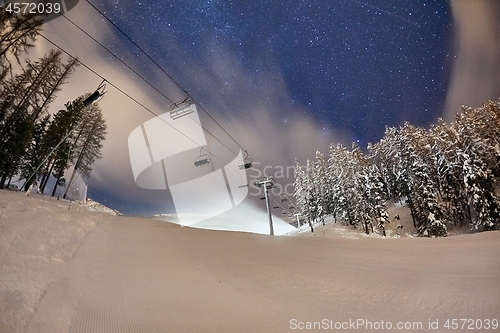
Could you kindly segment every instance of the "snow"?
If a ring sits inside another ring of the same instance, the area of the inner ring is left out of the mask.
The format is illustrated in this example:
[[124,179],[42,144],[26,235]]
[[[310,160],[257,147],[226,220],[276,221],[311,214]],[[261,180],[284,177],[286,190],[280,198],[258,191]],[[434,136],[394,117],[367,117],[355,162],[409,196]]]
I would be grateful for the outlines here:
[[[383,237],[379,228],[374,227],[375,232],[367,235],[362,229],[357,229],[352,226],[349,226],[342,223],[335,223],[334,219],[330,216],[325,217],[325,227],[319,220],[313,223],[314,232],[312,234],[307,223],[285,235],[292,236],[296,235],[316,237],[361,239],[359,238],[381,238],[385,239],[407,237],[411,237],[416,234],[416,230],[413,224],[409,209],[398,202],[389,201],[387,204],[387,211],[389,218],[389,223],[385,225],[387,237]],[[456,229],[452,234],[467,233],[466,229],[460,230]]]
[[[344,237],[329,238],[309,237],[306,232],[300,237],[273,237],[251,233],[202,230],[149,219],[133,218],[92,211],[87,206],[35,195],[27,196],[19,192],[0,190],[0,333],[25,333],[166,332],[289,332],[292,321],[313,322],[325,319],[337,322],[361,319],[380,322],[423,322],[423,327],[412,332],[428,332],[443,331],[444,321],[451,318],[499,319],[500,301],[499,277],[500,273],[500,232],[496,231],[434,239],[413,237],[377,239],[361,236],[351,239]],[[440,330],[428,329],[428,320],[439,320]],[[103,207],[92,204],[98,211]]]
[[[182,221],[190,227],[203,229],[248,232],[268,235],[270,230],[267,212],[257,209],[246,202],[242,202],[231,210],[217,216],[208,218],[200,222],[197,222],[204,214],[194,213],[161,214],[154,216],[155,219],[169,222],[179,224],[178,216],[182,216]],[[296,229],[296,228],[278,217],[272,215],[274,235],[280,235],[288,233]],[[195,222],[189,223],[191,216]]]
[[116,210],[114,210],[99,203],[87,197],[86,202],[77,201],[78,204],[83,205],[90,211],[108,213],[106,214],[115,215],[122,215],[121,213]]

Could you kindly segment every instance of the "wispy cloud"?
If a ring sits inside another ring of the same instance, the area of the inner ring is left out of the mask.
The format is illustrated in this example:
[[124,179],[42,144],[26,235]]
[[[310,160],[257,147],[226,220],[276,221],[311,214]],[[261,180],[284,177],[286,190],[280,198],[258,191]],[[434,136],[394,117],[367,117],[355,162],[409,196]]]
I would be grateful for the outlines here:
[[[205,59],[203,65],[192,58],[180,59],[171,74],[178,79],[193,96],[251,155],[262,167],[293,166],[296,158],[303,164],[307,158],[313,158],[316,149],[326,151],[331,142],[349,143],[349,135],[315,120],[299,105],[294,104],[277,65],[269,60],[256,71],[243,65],[237,54],[229,47],[222,45],[215,49],[209,49],[208,43],[201,58]],[[104,157],[96,163],[90,180],[91,186],[110,197],[115,198],[114,202],[123,201],[136,206],[165,207],[165,211],[172,211],[172,203],[168,191],[145,190],[136,186],[132,173],[127,145],[128,137],[132,130],[154,116],[108,85],[107,95],[99,102],[107,122],[108,134],[102,153]],[[44,26],[44,34],[103,76],[110,82],[115,84],[156,113],[160,114],[169,110],[169,102],[161,96],[74,27],[62,17]],[[83,3],[69,13],[69,17],[87,30],[95,37],[116,52],[174,100],[182,98],[182,93],[166,76],[156,69],[154,65],[144,66],[145,59],[130,52],[130,45],[126,44]],[[81,65],[52,106],[54,111],[63,107],[64,103],[96,88],[101,80]],[[202,124],[234,152],[239,149],[231,139],[206,116],[200,111]],[[207,139],[217,156],[228,162],[235,156],[208,134]],[[41,39],[32,56],[40,56],[53,46]],[[182,53],[184,41],[177,41],[178,45],[165,45],[165,52],[172,51]],[[90,25],[88,18],[94,18]]]
[[444,118],[452,121],[462,104],[474,107],[479,106],[488,99],[498,99],[500,95],[500,41],[500,2],[493,0],[482,0],[472,1],[452,0],[451,5],[455,27],[454,34],[456,53],[456,58],[446,100]]

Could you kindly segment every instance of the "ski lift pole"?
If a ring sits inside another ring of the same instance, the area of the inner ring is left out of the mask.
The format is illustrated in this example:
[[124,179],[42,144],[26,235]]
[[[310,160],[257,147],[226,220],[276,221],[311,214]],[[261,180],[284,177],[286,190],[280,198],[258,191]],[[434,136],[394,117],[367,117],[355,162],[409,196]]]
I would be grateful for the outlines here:
[[272,236],[274,235],[274,231],[272,217],[269,200],[268,188],[273,188],[276,183],[273,178],[268,178],[262,181],[256,183],[259,187],[263,186],[264,188],[264,193],[268,215],[270,231],[270,235]]
[[297,217],[297,225],[299,229],[300,226],[300,220],[299,216],[302,214],[299,213],[295,213],[297,214],[293,214]]
[[266,199],[266,206],[268,214],[269,223],[270,231],[270,235],[273,236],[274,234],[273,223],[272,219],[272,215],[269,203],[269,198],[267,186],[264,186],[264,192]]

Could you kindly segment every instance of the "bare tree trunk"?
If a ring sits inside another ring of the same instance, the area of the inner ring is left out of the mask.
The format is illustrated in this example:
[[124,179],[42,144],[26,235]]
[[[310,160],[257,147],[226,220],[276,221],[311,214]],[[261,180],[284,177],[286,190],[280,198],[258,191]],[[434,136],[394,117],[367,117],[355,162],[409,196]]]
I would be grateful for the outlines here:
[[64,197],[66,197],[68,190],[72,183],[77,171],[78,170],[76,169],[81,167],[81,161],[83,157],[86,152],[86,149],[88,145],[88,143],[92,136],[93,131],[91,131],[88,136],[81,150],[76,162],[74,166],[74,169],[70,178],[69,182],[67,183],[66,190],[64,194]]
[[7,177],[5,172],[3,175],[2,173],[2,176],[0,180],[0,189],[3,189],[5,184],[5,183]]
[[52,172],[55,165],[55,161],[52,161],[50,165],[50,167],[46,175],[45,174],[45,178],[42,183],[41,190],[42,194],[44,192],[45,188],[50,177]]
[[55,196],[56,191],[60,180],[64,172],[64,169],[61,169],[61,170],[58,174],[55,184],[52,191],[51,196]]
[[410,214],[412,218],[413,223],[415,228],[417,228],[416,224],[414,211],[413,208],[413,204],[409,196],[408,197],[409,203],[408,205],[410,209]]
[[380,226],[382,230],[383,236],[386,237],[386,232],[384,223],[380,223]]

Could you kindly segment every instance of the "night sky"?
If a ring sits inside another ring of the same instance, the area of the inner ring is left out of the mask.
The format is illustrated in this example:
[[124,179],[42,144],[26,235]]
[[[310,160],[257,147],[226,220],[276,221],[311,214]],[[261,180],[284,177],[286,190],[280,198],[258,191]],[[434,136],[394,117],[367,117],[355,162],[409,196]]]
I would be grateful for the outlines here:
[[[206,131],[205,135],[215,158],[226,163],[234,159],[239,145],[248,151],[258,166],[247,173],[252,180],[266,174],[275,176],[280,169],[292,167],[292,171],[278,177],[282,185],[292,184],[295,161],[303,165],[319,150],[327,153],[329,144],[341,143],[349,147],[355,141],[365,150],[368,142],[377,142],[383,135],[386,126],[400,126],[406,121],[427,128],[440,117],[452,121],[461,103],[474,107],[487,100],[498,98],[500,82],[500,3],[495,0],[463,1],[372,0],[368,2],[351,0],[297,1],[132,1],[128,0],[90,1],[148,53],[171,77],[166,75],[103,17],[85,0],[81,0],[66,16],[112,51],[113,56],[62,16],[44,25],[45,35],[146,107],[148,111],[108,84],[107,93],[99,103],[108,125],[108,136],[103,149],[103,157],[95,163],[89,182],[89,196],[126,213],[157,213],[174,211],[169,191],[145,190],[134,184],[127,143],[129,134],[138,126],[155,116],[169,111],[172,102],[185,98],[184,89],[196,100],[201,123],[217,140]],[[92,92],[102,80],[81,65],[53,104],[55,109],[85,92]],[[40,56],[54,46],[40,39],[40,45],[31,52],[33,57]],[[143,77],[138,76],[119,61],[124,61]],[[201,110],[205,110],[222,126],[223,130]],[[145,80],[156,87],[161,94],[147,84]],[[263,208],[257,197],[256,206]]]
[[[200,101],[210,103],[215,99],[229,100],[233,98],[231,87],[244,85],[248,99],[259,100],[260,72],[277,73],[276,77],[268,76],[266,84],[273,85],[273,79],[284,81],[289,93],[289,103],[314,117],[325,128],[341,129],[351,134],[351,141],[359,141],[362,146],[380,139],[386,125],[394,126],[406,121],[416,125],[429,126],[442,112],[452,64],[452,20],[449,6],[446,1],[408,1],[392,0],[363,2],[350,0],[326,1],[177,1],[113,1],[95,6],[101,9],[168,71],[187,90]],[[226,58],[221,52],[232,55],[250,77],[237,77],[229,71],[222,73],[225,88],[215,97],[208,88],[212,82],[190,76],[189,66],[209,67],[214,65],[209,59],[218,58],[216,65],[224,69]],[[217,112],[238,114],[241,118],[254,116],[247,105],[237,102]],[[272,115],[272,120],[285,126],[294,119],[295,114],[283,109]],[[145,61],[144,66],[155,67]],[[264,96],[277,99],[282,96]]]

